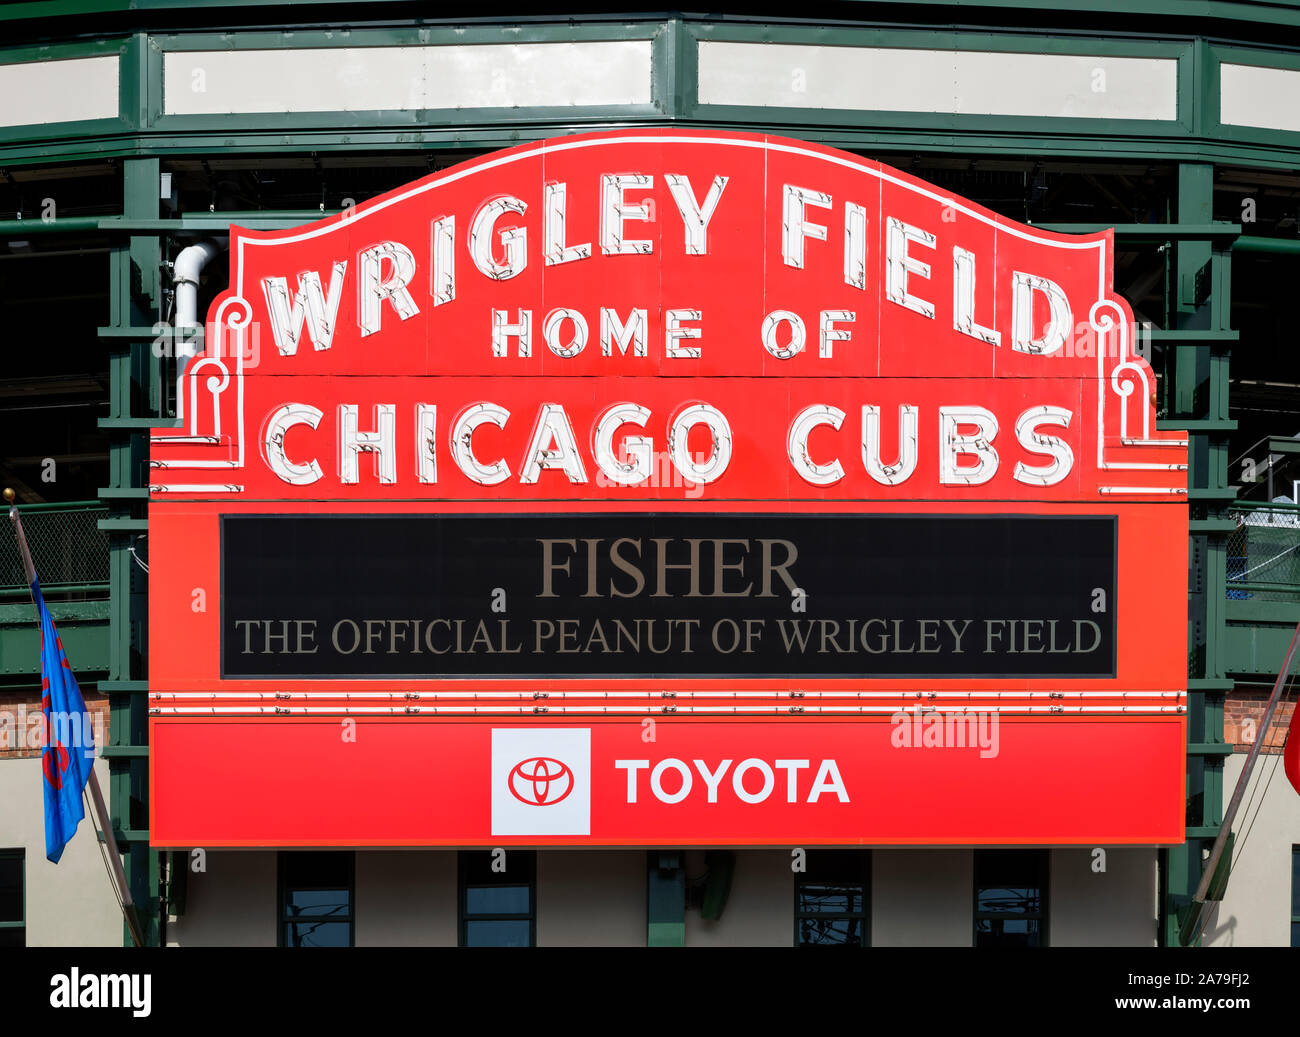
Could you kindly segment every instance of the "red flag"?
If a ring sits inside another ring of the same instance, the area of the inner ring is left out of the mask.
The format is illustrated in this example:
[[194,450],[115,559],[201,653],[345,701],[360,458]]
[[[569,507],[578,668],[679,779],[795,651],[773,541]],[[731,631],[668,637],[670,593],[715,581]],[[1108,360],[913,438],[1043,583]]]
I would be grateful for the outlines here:
[[1293,706],[1292,716],[1284,749],[1283,758],[1284,769],[1288,779],[1297,792],[1300,793],[1300,702]]

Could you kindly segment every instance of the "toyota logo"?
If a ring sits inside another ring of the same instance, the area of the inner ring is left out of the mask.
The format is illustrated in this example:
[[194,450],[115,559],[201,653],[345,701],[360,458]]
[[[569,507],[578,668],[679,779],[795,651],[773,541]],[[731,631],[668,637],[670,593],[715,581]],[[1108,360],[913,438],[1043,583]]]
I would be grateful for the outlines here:
[[549,806],[564,800],[572,792],[574,785],[573,773],[567,765],[556,759],[548,757],[533,757],[522,761],[511,770],[508,779],[510,791],[515,798],[528,805]]

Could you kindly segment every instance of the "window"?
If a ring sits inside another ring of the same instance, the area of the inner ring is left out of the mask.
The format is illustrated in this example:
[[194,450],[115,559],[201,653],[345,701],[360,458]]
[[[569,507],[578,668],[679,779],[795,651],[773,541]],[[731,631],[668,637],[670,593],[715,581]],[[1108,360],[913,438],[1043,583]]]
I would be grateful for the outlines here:
[[796,875],[795,892],[795,946],[867,946],[869,942],[868,914],[869,910],[870,857],[867,851],[808,850],[806,872]]
[[1047,946],[1047,894],[1048,850],[976,850],[975,854],[974,943],[975,947],[998,946]]
[[1291,923],[1291,948],[1300,947],[1300,846],[1293,846],[1292,857]]
[[0,948],[25,946],[25,851],[21,849],[0,850]]
[[354,854],[349,852],[300,851],[279,853],[279,945],[289,947],[350,947],[354,941]]
[[459,855],[459,886],[460,946],[524,947],[535,946],[536,854],[531,851],[506,850],[504,859],[496,855],[497,867],[505,870],[493,870],[494,853],[486,851],[465,851]]

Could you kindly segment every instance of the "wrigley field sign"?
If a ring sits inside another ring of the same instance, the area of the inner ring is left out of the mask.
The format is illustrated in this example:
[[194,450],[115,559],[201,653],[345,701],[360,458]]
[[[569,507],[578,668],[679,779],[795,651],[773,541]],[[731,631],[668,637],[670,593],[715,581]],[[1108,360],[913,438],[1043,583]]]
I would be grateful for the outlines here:
[[[475,159],[303,228],[266,234],[231,228],[230,286],[212,302],[201,351],[180,365],[178,427],[158,430],[151,445],[150,558],[151,839],[157,845],[451,845],[1156,844],[1182,841],[1185,682],[1186,438],[1155,428],[1153,371],[1136,350],[1132,312],[1112,290],[1112,235],[1065,236],[1021,225],[871,160],[783,138],[661,130],[560,138]],[[456,788],[456,796],[384,797],[396,777],[412,789]]]

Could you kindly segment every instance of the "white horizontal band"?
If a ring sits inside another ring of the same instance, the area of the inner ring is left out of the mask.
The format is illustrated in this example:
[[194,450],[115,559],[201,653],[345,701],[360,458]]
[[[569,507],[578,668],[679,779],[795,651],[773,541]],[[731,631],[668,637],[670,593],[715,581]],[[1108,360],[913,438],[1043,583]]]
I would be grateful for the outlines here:
[[[442,707],[352,706],[330,707],[303,706],[151,707],[150,714],[157,716],[214,716],[218,717],[316,715],[381,715],[398,716],[421,715],[498,715],[507,714],[532,716],[541,714],[584,715],[619,714],[642,715],[654,713],[713,715],[769,715],[892,714],[909,711],[899,705],[885,706],[808,706],[788,705],[720,707],[656,705],[645,706],[531,707],[525,705],[513,706]],[[959,715],[979,713],[1034,714],[1182,714],[1185,710],[1183,706],[993,706],[987,709],[930,709],[925,712]]]

